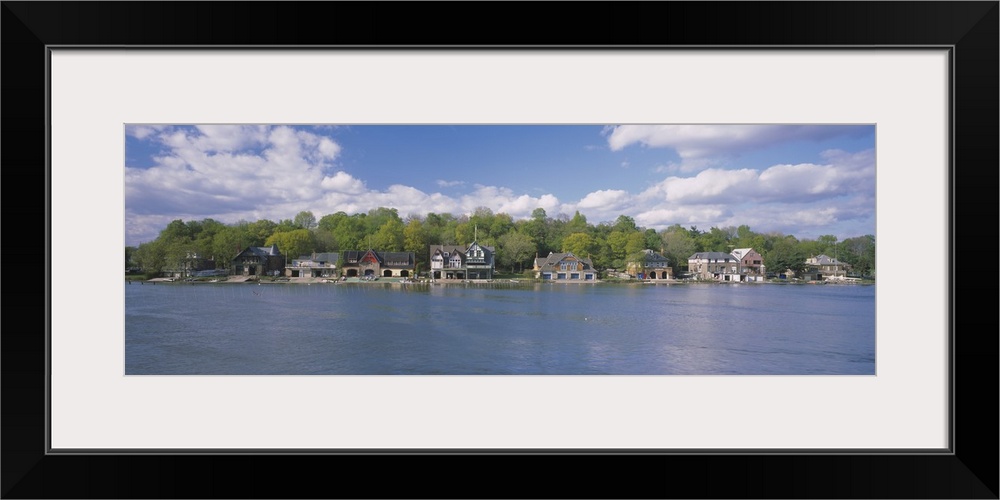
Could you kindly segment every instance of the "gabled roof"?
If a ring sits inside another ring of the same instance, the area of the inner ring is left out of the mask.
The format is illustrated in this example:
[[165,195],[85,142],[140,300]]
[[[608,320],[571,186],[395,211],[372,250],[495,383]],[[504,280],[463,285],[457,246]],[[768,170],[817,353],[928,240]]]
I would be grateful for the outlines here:
[[[381,255],[383,259],[381,262],[389,267],[393,267],[395,265],[403,265],[404,267],[408,267],[412,265],[414,261],[414,254],[411,252],[386,252]],[[398,263],[406,263],[404,264],[396,264]]]
[[275,244],[269,247],[248,247],[237,254],[234,259],[245,253],[248,253],[260,257],[265,258],[271,256],[281,256],[280,252],[278,252],[277,245]]
[[487,252],[491,253],[495,252],[494,247],[490,246],[482,245],[475,241],[467,247],[466,252],[467,253],[473,249],[474,247],[478,247],[482,249]]
[[450,256],[456,253],[464,254],[466,247],[458,245],[432,245],[431,248],[432,255],[440,253],[446,253]]
[[536,258],[536,263],[541,270],[551,270],[565,260],[579,261],[585,265],[584,270],[588,269],[593,270],[593,265],[591,259],[577,256],[570,252],[565,253],[551,253],[546,257],[542,257]]
[[339,259],[339,254],[335,252],[331,253],[316,253],[308,255],[303,255],[294,260],[301,261],[329,262],[335,263]]
[[688,260],[714,260],[737,259],[734,255],[721,252],[698,252],[690,256]]
[[743,258],[751,252],[756,252],[751,248],[741,248],[732,250],[732,254],[739,259]]
[[380,264],[382,261],[381,257],[379,253],[372,250],[360,251],[352,251],[343,251],[345,261],[360,261],[366,257],[370,253]]
[[494,253],[495,249],[494,247],[485,245],[478,244],[478,242],[474,242],[469,245],[431,245],[430,247],[432,255],[438,252],[443,252],[451,254],[458,252],[464,255],[475,246],[477,246],[489,252]]
[[387,262],[397,263],[398,262],[406,262],[405,267],[411,267],[415,260],[415,256],[413,252],[378,252],[370,249],[366,251],[347,251],[343,252],[345,262],[355,261],[350,265],[355,265],[365,259],[369,254],[378,262],[380,266],[393,267],[398,267],[401,265],[393,264],[386,265]]
[[646,255],[647,261],[668,261],[668,259],[662,255],[650,249],[644,249],[643,251]]
[[824,254],[807,259],[807,263],[821,265],[844,264],[844,262],[839,261]]
[[318,253],[314,254],[311,258],[316,261],[323,262],[331,262],[336,263],[339,258],[339,253],[333,252],[326,252],[324,253]]

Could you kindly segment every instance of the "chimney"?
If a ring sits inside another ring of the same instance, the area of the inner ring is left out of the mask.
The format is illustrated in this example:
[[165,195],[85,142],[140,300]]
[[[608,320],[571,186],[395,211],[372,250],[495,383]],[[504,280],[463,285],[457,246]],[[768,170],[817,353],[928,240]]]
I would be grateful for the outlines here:
[[273,255],[278,255],[278,248],[276,243],[274,243],[271,248],[270,250],[270,254]]

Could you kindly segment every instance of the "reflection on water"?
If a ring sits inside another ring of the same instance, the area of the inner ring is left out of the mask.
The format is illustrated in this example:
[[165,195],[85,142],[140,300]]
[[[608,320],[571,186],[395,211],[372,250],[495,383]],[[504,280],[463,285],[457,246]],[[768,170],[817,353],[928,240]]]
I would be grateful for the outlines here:
[[875,374],[875,286],[746,285],[528,285],[520,287],[354,284],[174,284],[142,287],[137,282],[125,285],[125,374],[186,374],[467,375],[539,374],[720,375],[743,374]]

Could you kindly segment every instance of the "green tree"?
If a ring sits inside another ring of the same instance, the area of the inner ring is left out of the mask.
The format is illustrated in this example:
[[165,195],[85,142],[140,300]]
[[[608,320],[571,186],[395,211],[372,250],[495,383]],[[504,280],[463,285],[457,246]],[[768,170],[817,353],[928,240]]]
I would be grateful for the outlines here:
[[614,224],[612,229],[625,233],[630,233],[638,230],[634,218],[624,215],[619,215]]
[[[629,234],[620,230],[614,230],[607,236],[607,242],[609,249],[609,257],[612,259],[613,267],[619,268],[623,267],[623,263],[627,253],[628,238]],[[613,263],[616,261],[620,261],[617,265]]]
[[775,240],[770,251],[764,257],[764,262],[769,271],[777,273],[782,273],[787,270],[791,270],[797,274],[801,273],[805,267],[805,261],[807,257],[794,236],[787,236]]
[[277,244],[279,251],[290,260],[302,256],[311,254],[315,249],[316,244],[313,232],[306,229],[298,229],[290,231],[274,233],[266,240],[264,246],[269,246]]
[[312,229],[317,227],[317,221],[315,215],[310,211],[300,211],[294,218],[294,224],[301,228],[308,229]]
[[277,224],[272,234],[279,232],[289,232],[298,229],[302,229],[302,227],[298,225],[291,219],[281,219]]
[[164,268],[166,263],[163,243],[158,240],[150,242],[141,243],[136,249],[133,256],[134,261],[148,276],[160,273]]
[[336,241],[331,231],[325,230],[317,227],[313,232],[314,232],[316,243],[316,252],[333,252],[337,250]]
[[640,274],[645,275],[646,273],[646,266],[648,255],[644,250],[640,250],[640,251],[629,253],[626,259],[631,273],[635,273],[635,277]]
[[[217,267],[226,267],[228,265],[224,262],[230,255],[218,255],[215,250],[215,239],[218,234],[226,229],[226,225],[210,218],[206,218],[199,222],[200,229],[194,239],[194,247],[199,256],[216,260]],[[218,262],[222,262],[221,266]]]
[[737,228],[737,234],[731,243],[736,248],[752,248],[763,255],[769,248],[769,247],[765,245],[765,239],[763,235],[754,232],[746,225],[742,225]]
[[579,232],[570,234],[563,239],[562,252],[569,252],[581,257],[589,257],[595,250],[593,238],[588,233]]
[[396,208],[379,207],[374,209],[369,210],[366,217],[364,217],[365,225],[367,230],[365,234],[373,235],[391,220],[402,224],[402,220],[399,215]]
[[535,253],[537,248],[530,236],[514,231],[503,234],[499,239],[498,244],[499,259],[503,265],[510,266],[513,273],[515,265],[519,266],[519,271],[523,269],[523,263]]
[[454,229],[451,225],[455,218],[449,213],[438,214],[436,213],[428,213],[424,220],[424,227],[427,233],[428,241],[428,245],[449,245],[454,244],[455,234]]
[[159,234],[158,239],[164,242],[189,241],[193,239],[194,232],[192,227],[185,223],[183,220],[178,219],[170,222]]
[[753,245],[748,244],[750,239],[756,234],[751,231],[749,226],[744,224],[739,226],[736,231],[736,235],[734,243],[737,247],[741,248],[752,247]]
[[659,251],[659,247],[658,245],[662,246],[662,242],[660,237],[656,230],[652,229],[648,229],[643,233],[645,238],[644,247],[655,251]]
[[469,222],[460,222],[455,227],[454,240],[460,245],[468,245],[472,243],[475,238],[476,228]]
[[576,211],[572,219],[566,225],[566,234],[580,233],[584,233],[588,232],[589,226],[586,217],[578,211]]
[[138,247],[132,246],[126,246],[124,254],[124,264],[126,269],[136,266],[133,260],[133,256]]
[[555,218],[546,219],[546,247],[543,251],[551,250],[560,252],[563,247],[563,239],[572,232],[567,230],[570,219],[566,214],[559,213]]
[[838,238],[834,235],[822,235],[816,240],[819,244],[819,253],[825,254],[832,257],[837,251],[837,244]]
[[318,228],[324,230],[332,232],[339,226],[343,220],[349,218],[348,214],[342,211],[340,211],[333,214],[327,214],[320,218],[318,222]]
[[876,241],[874,235],[863,235],[865,236],[854,237],[846,239],[838,246],[839,259],[842,261],[852,265],[853,272],[864,276],[875,276],[876,250]]
[[625,250],[626,256],[631,257],[647,248],[647,239],[645,234],[641,232],[635,232],[628,235],[626,239],[627,240]]
[[428,235],[421,220],[417,218],[410,218],[407,223],[403,231],[404,243],[403,241],[404,251],[413,252],[416,258],[418,264],[426,264],[429,257],[428,252],[429,246],[428,239]]
[[334,242],[329,247],[329,251],[346,251],[367,249],[368,245],[366,222],[364,214],[357,214],[350,216],[342,211],[334,214],[330,214],[321,218],[318,224],[319,231],[328,231]]
[[216,261],[216,267],[221,268],[228,268],[231,260],[241,251],[247,247],[250,240],[248,233],[249,224],[242,220],[241,222],[227,226],[218,231],[212,239],[211,252],[215,257]]
[[664,250],[664,255],[668,260],[676,275],[687,270],[688,261],[689,257],[698,251],[696,240],[690,236],[689,232],[677,224],[667,229],[661,234]]
[[555,249],[548,247],[549,221],[545,209],[539,207],[533,210],[531,218],[523,223],[522,232],[531,238],[539,248],[540,252],[549,253],[547,252]]
[[274,233],[277,228],[277,224],[272,221],[266,219],[262,219],[249,224],[247,230],[247,235],[249,239],[242,248],[250,246],[263,246],[269,237]]
[[371,238],[371,243],[373,248],[379,251],[383,251],[396,252],[403,251],[405,242],[404,239],[404,226],[401,220],[397,218],[389,218],[377,231]]
[[712,227],[710,231],[699,234],[698,237],[702,251],[712,251],[729,253],[731,251],[730,244],[730,235],[728,232],[716,227]]

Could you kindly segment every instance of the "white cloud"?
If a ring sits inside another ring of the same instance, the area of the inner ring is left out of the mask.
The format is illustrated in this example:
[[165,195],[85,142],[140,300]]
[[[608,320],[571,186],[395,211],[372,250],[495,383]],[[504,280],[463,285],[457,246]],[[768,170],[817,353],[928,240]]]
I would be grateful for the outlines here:
[[318,150],[324,159],[333,159],[337,157],[341,150],[340,146],[331,140],[324,137],[319,141]]
[[633,144],[654,148],[672,147],[684,161],[715,156],[724,156],[760,148],[770,145],[799,139],[818,140],[856,133],[857,129],[850,127],[779,125],[768,126],[760,125],[621,125],[604,129],[609,148],[613,151],[619,151]]
[[696,206],[678,206],[670,208],[655,208],[638,213],[635,218],[637,224],[648,228],[662,229],[674,224],[680,224],[686,227],[693,225],[711,225],[710,221],[718,221],[724,219],[728,213],[724,207],[713,205],[700,205]]
[[126,168],[126,203],[135,213],[183,213],[195,215],[225,213],[229,211],[294,203],[320,198],[323,189],[339,189],[348,192],[359,192],[364,189],[360,182],[341,171],[329,177],[322,174],[329,165],[325,162],[338,152],[340,147],[328,139],[288,127],[236,126],[213,125],[190,128],[164,129],[157,138],[170,152],[154,158],[155,166],[146,169]]
[[631,197],[626,191],[620,190],[599,190],[588,194],[576,204],[577,208],[587,209],[588,208],[615,208],[620,206]]
[[516,219],[530,217],[532,211],[540,207],[548,211],[556,209],[559,205],[559,201],[554,195],[546,194],[539,197],[533,197],[526,194],[522,195],[515,194],[511,189],[503,187],[477,185],[473,192],[460,198],[459,206],[463,213],[471,213],[479,206],[488,206],[495,212],[507,213]]
[[[614,220],[619,214],[633,216],[638,224],[659,230],[673,224],[702,227],[748,224],[756,231],[778,230],[790,234],[804,234],[812,228],[825,234],[832,233],[831,227],[866,227],[872,223],[874,206],[875,150],[852,152],[833,150],[822,152],[822,162],[770,166],[764,170],[707,168],[693,176],[688,163],[661,165],[659,169],[670,175],[637,194],[620,189],[598,189],[576,200],[562,200],[543,189],[528,195],[503,186],[469,185],[463,181],[438,179],[435,184],[441,188],[463,188],[453,196],[426,192],[412,186],[397,184],[381,190],[370,189],[365,182],[332,163],[342,154],[340,145],[326,137],[290,127],[210,126],[181,128],[136,126],[125,129],[133,137],[159,141],[166,152],[155,158],[153,168],[125,168],[126,220],[127,242],[151,241],[170,220],[212,218],[226,223],[263,218],[277,221],[291,216],[306,209],[319,216],[339,211],[358,213],[382,206],[396,208],[403,214],[449,213],[466,215],[482,205],[518,219],[530,217],[535,208],[544,208],[550,217],[581,211],[591,223]],[[699,127],[699,131],[672,129],[685,138],[685,154],[700,154],[697,145],[722,136],[747,143],[765,139],[741,136],[732,127]],[[663,143],[664,131],[660,128],[609,127],[609,144],[613,138],[622,147],[642,140],[654,145]]]
[[264,144],[267,139],[268,127],[262,126],[203,125],[196,127],[200,134],[194,136],[185,134],[185,139],[198,150],[206,152],[223,151],[234,151]]
[[363,182],[342,171],[338,171],[332,176],[324,177],[319,185],[325,190],[348,194],[359,194],[365,192],[365,186]]
[[756,190],[755,182],[757,177],[757,171],[750,169],[731,170],[710,169],[702,171],[693,177],[669,177],[644,193],[645,198],[659,198],[666,202],[677,203],[692,203],[699,204],[741,200],[745,199]]
[[130,136],[135,137],[141,140],[153,135],[167,128],[166,126],[152,125],[130,125],[125,127],[125,133]]

